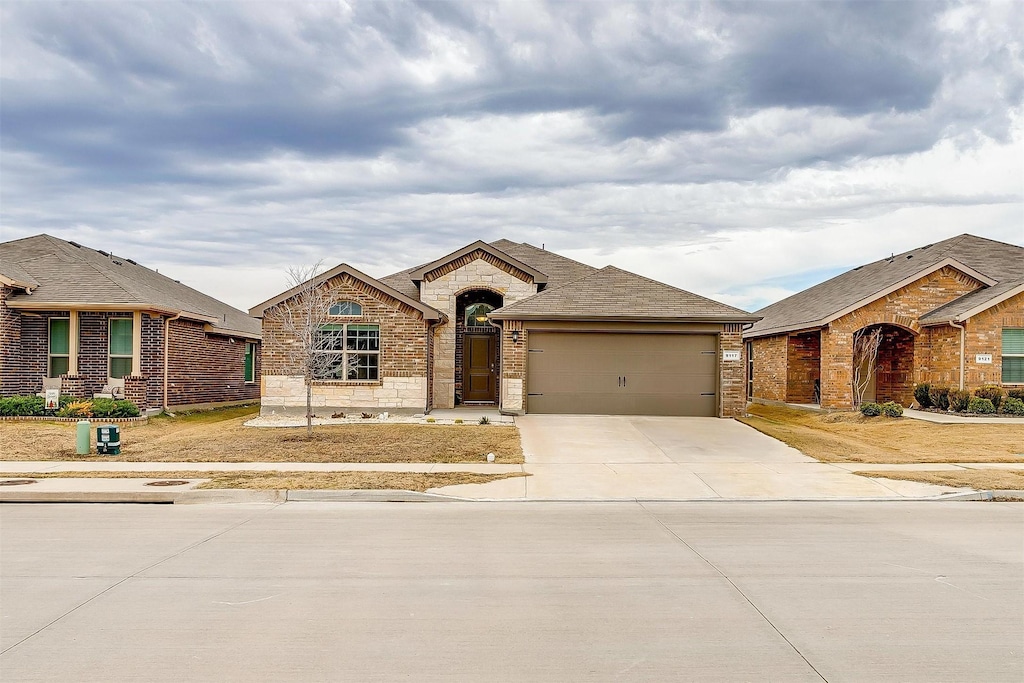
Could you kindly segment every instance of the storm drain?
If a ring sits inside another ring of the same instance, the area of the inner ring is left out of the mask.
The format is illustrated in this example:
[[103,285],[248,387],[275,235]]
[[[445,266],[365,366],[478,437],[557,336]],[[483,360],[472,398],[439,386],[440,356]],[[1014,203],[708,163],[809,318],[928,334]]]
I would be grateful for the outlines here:
[[32,479],[5,479],[0,481],[0,486],[11,486],[24,485],[38,483],[38,480]]
[[178,486],[190,483],[189,481],[183,480],[160,480],[146,483],[145,486]]

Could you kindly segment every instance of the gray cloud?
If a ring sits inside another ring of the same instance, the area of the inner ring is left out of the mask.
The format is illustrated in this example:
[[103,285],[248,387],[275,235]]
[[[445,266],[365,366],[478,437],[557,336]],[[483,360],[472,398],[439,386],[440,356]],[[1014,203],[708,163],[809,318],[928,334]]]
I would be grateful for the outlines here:
[[966,152],[1012,143],[1021,118],[1024,75],[1019,37],[1024,30],[1021,6],[923,2],[735,3],[219,3],[214,4],[35,2],[0,6],[0,173],[4,238],[47,231],[81,240],[119,241],[163,262],[230,267],[242,247],[250,263],[273,267],[317,255],[389,267],[483,236],[551,241],[580,250],[598,241],[609,249],[704,240],[728,230],[786,227],[804,231],[840,217],[863,220],[908,206],[1020,204],[1020,197],[999,188],[974,192],[913,187],[892,195],[862,177],[867,169],[953,145]]

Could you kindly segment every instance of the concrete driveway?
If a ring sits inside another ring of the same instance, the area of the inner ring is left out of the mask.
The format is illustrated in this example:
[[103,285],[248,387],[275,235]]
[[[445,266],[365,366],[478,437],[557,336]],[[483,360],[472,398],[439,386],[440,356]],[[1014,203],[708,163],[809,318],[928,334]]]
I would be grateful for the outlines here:
[[709,499],[826,499],[924,497],[960,490],[910,482],[881,481],[858,476],[842,468],[820,462],[735,420],[708,418],[624,416],[530,415],[515,419],[521,434],[529,478],[503,480],[483,485],[446,487],[438,492],[480,498],[520,498],[544,500]]

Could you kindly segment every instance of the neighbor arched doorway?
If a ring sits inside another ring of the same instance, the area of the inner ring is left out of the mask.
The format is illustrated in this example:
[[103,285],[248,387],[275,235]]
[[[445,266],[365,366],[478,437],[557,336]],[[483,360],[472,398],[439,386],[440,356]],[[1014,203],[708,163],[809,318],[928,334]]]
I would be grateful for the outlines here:
[[455,404],[493,404],[497,402],[499,387],[500,349],[498,329],[488,323],[487,316],[492,310],[502,307],[503,301],[501,294],[485,289],[473,289],[460,293],[456,298],[456,327]]
[[893,401],[907,407],[913,402],[914,352],[914,333],[909,329],[887,323],[866,326],[854,333],[853,356],[853,392],[855,405],[865,402],[883,402]]

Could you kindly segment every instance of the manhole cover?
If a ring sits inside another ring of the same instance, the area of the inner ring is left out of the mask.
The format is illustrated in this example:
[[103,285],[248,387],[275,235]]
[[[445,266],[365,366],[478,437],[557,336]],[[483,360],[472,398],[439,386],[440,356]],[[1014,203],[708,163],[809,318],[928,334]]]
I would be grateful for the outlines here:
[[151,486],[178,486],[190,483],[189,481],[183,480],[162,480],[160,481],[149,482],[144,485]]
[[0,481],[0,486],[13,486],[30,484],[37,483],[37,480],[33,479],[5,479]]

